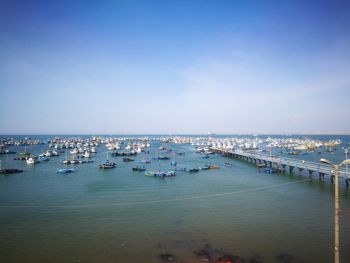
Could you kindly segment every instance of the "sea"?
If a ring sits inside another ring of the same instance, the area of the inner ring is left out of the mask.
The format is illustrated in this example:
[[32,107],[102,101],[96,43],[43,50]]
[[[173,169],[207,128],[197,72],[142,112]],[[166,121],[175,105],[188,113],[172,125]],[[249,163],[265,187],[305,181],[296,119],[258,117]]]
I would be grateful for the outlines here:
[[[24,150],[24,146],[11,147],[17,154],[0,155],[3,166],[24,169],[23,173],[0,176],[0,263],[47,262],[119,262],[123,263],[198,262],[283,262],[332,262],[334,257],[334,187],[327,175],[323,183],[315,173],[311,181],[307,174],[302,175],[285,173],[268,174],[260,171],[252,164],[216,155],[209,159],[202,158],[190,144],[170,144],[169,148],[185,155],[170,155],[172,160],[154,161],[149,164],[141,164],[142,155],[136,156],[134,162],[123,163],[122,157],[108,157],[118,165],[115,169],[102,170],[97,166],[106,160],[107,150],[103,144],[97,148],[98,153],[92,157],[93,163],[70,165],[77,171],[69,174],[56,173],[58,169],[68,167],[61,163],[66,158],[64,153],[57,157],[51,157],[50,161],[32,165],[12,159]],[[340,262],[350,262],[350,189],[346,189],[345,182],[341,177],[340,182]],[[321,157],[338,163],[345,159],[344,148],[350,148],[350,136],[308,136],[308,138],[322,140],[341,139],[342,143],[332,154],[321,148],[322,154],[314,153],[289,157],[318,162]],[[178,171],[176,176],[167,178],[145,177],[144,172],[132,172],[134,165],[145,165],[148,170],[172,170],[171,161],[176,161],[179,167],[196,167],[209,164],[221,166],[219,170],[205,170],[195,173]],[[27,146],[27,150],[38,155],[49,147],[45,145]],[[160,142],[152,142],[150,157],[157,156]],[[46,140],[58,135],[30,135],[32,139]],[[91,135],[67,135],[59,137],[72,137],[91,138]],[[277,149],[273,149],[275,155],[288,156]],[[237,135],[216,135],[216,137],[232,137]],[[12,137],[18,139],[26,137],[17,135]],[[273,138],[286,136],[269,135]],[[227,161],[233,166],[225,167]]]

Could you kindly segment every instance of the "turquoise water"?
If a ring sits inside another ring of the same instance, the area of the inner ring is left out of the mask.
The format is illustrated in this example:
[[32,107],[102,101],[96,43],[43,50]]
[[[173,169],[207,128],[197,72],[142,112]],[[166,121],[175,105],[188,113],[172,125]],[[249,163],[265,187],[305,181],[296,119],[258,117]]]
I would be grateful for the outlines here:
[[[331,262],[333,258],[333,189],[327,177],[325,183],[319,182],[317,176],[311,181],[305,176],[259,173],[255,167],[249,164],[219,156],[209,160],[201,158],[190,145],[171,145],[171,149],[186,152],[185,156],[176,156],[176,160],[180,165],[196,167],[209,163],[220,165],[221,170],[210,170],[192,174],[179,172],[176,177],[161,179],[147,177],[140,173],[130,171],[137,162],[123,163],[121,157],[109,157],[119,165],[116,169],[101,171],[97,166],[106,159],[106,149],[104,145],[99,146],[97,155],[93,157],[94,163],[76,165],[77,173],[63,175],[56,173],[57,169],[65,167],[60,163],[66,156],[54,157],[47,163],[40,163],[32,167],[21,161],[11,160],[15,155],[0,156],[6,166],[25,169],[24,173],[8,176],[0,176],[0,262],[168,262],[201,262],[210,255],[209,263],[226,254],[235,255],[249,262]],[[350,193],[341,180],[341,262],[350,262],[350,256],[347,250],[350,246]],[[171,169],[170,161],[153,161],[149,169]],[[322,153],[322,157],[338,160],[344,158],[340,149],[334,154]],[[28,151],[39,153],[48,146],[29,146]],[[320,156],[313,154],[301,157],[307,160],[317,160]],[[160,143],[152,143],[153,156]],[[231,168],[222,166],[227,161],[233,163]],[[159,255],[171,253],[171,261],[168,255],[162,259]],[[348,144],[349,138],[345,137],[343,141]],[[203,249],[207,255],[199,252]],[[143,157],[137,156],[136,161]],[[18,147],[18,152],[24,148]]]

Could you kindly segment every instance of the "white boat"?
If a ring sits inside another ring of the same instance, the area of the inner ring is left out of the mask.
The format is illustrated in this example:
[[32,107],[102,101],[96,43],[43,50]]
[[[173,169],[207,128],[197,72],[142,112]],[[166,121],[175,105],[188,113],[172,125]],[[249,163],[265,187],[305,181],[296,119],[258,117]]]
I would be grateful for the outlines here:
[[91,149],[91,153],[97,153],[96,147],[92,147]]
[[27,164],[33,164],[37,163],[37,161],[35,157],[28,157],[26,160]]
[[91,156],[90,152],[86,151],[83,153],[83,157],[86,158],[91,158]]

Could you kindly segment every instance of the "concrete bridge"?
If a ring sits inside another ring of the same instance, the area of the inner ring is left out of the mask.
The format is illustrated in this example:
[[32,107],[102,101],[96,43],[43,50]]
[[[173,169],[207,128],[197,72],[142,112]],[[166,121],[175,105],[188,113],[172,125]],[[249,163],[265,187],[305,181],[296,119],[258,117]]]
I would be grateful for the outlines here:
[[[288,169],[289,173],[293,174],[296,171],[300,176],[305,172],[311,177],[314,175],[318,175],[320,180],[324,181],[325,175],[330,176],[333,185],[335,174],[332,166],[321,163],[312,162],[290,158],[270,156],[265,155],[257,153],[247,152],[242,151],[238,150],[234,151],[215,148],[210,149],[214,152],[222,154],[224,156],[252,163],[261,168],[266,167],[273,169],[275,172],[279,172],[284,173]],[[350,183],[350,173],[346,174],[345,168],[340,168],[339,178],[344,178],[346,187],[349,187]]]

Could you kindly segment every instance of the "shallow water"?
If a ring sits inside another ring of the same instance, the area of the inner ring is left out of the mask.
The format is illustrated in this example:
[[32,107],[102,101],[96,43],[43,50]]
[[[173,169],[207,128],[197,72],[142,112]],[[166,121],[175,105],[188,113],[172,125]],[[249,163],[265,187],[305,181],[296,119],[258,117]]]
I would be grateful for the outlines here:
[[[163,179],[146,177],[143,173],[132,172],[131,167],[135,166],[137,162],[123,163],[120,157],[109,157],[119,165],[116,169],[101,171],[98,166],[106,157],[105,145],[98,146],[99,153],[93,157],[94,163],[76,165],[77,172],[65,175],[56,173],[57,169],[65,167],[60,163],[66,156],[52,157],[48,163],[40,163],[32,167],[21,161],[12,161],[14,155],[0,156],[6,166],[25,169],[24,173],[8,176],[0,176],[0,262],[168,262],[201,262],[206,257],[211,263],[224,255],[234,255],[251,262],[331,262],[333,258],[333,189],[328,177],[324,183],[319,181],[317,176],[310,182],[306,176],[259,173],[253,165],[219,156],[209,160],[201,158],[190,145],[172,145],[172,149],[186,152],[185,156],[176,156],[176,160],[180,165],[196,167],[209,163],[220,165],[220,170],[201,171],[193,174],[178,172],[176,177]],[[342,180],[341,185],[341,262],[350,262],[350,256],[346,250],[350,245],[350,194]],[[171,169],[170,161],[152,161],[148,169]],[[322,153],[322,157],[339,160],[343,157],[340,149],[336,154]],[[32,146],[29,151],[39,153],[48,146]],[[301,157],[307,160],[317,160],[320,156],[313,154]],[[153,143],[153,156],[159,144]],[[232,163],[232,168],[222,165],[228,161]],[[137,156],[136,161],[143,157]]]

